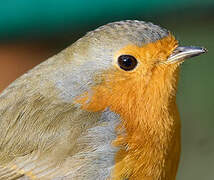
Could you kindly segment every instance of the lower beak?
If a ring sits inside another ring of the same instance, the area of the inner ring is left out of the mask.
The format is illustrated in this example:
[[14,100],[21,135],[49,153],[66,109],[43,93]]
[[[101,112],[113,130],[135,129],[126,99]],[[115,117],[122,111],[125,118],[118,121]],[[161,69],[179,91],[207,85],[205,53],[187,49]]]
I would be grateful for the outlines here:
[[180,46],[176,48],[173,52],[168,58],[166,61],[167,65],[169,62],[169,64],[179,62],[192,57],[197,56],[206,52],[208,51],[204,48],[198,47],[184,47]]

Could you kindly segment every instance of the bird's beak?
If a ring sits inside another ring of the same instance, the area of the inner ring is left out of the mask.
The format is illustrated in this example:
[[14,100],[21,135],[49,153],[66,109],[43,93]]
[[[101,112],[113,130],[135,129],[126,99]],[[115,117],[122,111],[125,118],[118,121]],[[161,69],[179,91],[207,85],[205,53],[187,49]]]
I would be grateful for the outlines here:
[[192,57],[197,56],[206,52],[208,51],[204,48],[200,47],[190,47],[192,46],[188,47],[184,47],[180,46],[176,48],[173,52],[168,58],[166,61],[167,64],[169,64],[183,61],[184,60]]

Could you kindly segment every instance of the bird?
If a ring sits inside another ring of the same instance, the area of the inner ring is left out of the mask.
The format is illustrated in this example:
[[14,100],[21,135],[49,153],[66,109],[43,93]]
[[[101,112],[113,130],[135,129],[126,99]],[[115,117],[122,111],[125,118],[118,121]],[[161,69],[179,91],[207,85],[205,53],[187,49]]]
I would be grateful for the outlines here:
[[179,114],[176,102],[176,95],[178,83],[180,65],[187,59],[205,53],[206,49],[202,47],[188,46],[179,46],[179,43],[170,31],[152,23],[136,20],[125,20],[109,23],[89,32],[84,36],[62,51],[38,65],[20,77],[7,87],[0,96],[0,180],[7,180],[175,180],[179,163],[181,144],[181,126]]

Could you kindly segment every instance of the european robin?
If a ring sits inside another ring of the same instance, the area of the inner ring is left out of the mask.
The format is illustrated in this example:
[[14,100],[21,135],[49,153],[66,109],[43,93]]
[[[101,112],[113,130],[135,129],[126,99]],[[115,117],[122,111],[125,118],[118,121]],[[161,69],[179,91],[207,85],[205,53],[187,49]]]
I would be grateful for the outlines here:
[[21,180],[27,179],[38,180],[150,180],[175,180],[180,154],[180,121],[176,103],[176,95],[179,67],[183,60],[206,52],[204,48],[196,47],[184,47],[178,46],[178,42],[172,34],[167,30],[151,23],[133,20],[127,20],[108,24],[88,33],[83,37],[57,55],[50,58],[19,78],[8,87],[0,96],[0,179],[12,180],[16,179]]

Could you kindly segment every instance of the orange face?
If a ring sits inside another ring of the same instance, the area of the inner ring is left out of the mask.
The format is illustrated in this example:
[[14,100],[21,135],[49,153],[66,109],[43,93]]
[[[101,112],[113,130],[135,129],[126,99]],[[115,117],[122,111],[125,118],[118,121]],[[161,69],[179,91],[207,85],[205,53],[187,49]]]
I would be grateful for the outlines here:
[[[103,110],[107,107],[113,107],[114,103],[118,104],[114,108],[118,109],[120,107],[121,97],[125,101],[130,98],[136,98],[136,96],[140,96],[143,92],[138,92],[139,89],[143,90],[145,86],[149,83],[153,75],[157,74],[157,69],[169,69],[174,65],[163,65],[164,63],[171,54],[173,50],[177,47],[178,43],[170,33],[169,36],[155,42],[147,44],[141,47],[134,45],[128,45],[119,50],[114,56],[113,64],[114,68],[106,70],[103,74],[99,75],[99,78],[102,77],[102,83],[92,88],[92,94],[90,91],[90,94],[87,92],[77,99],[77,103],[83,104],[83,109],[90,111],[98,111]],[[137,66],[132,70],[128,71],[122,70],[118,64],[118,58],[122,55],[130,55],[137,59]],[[129,95],[132,94],[132,97]],[[96,76],[95,79],[96,82]]]

